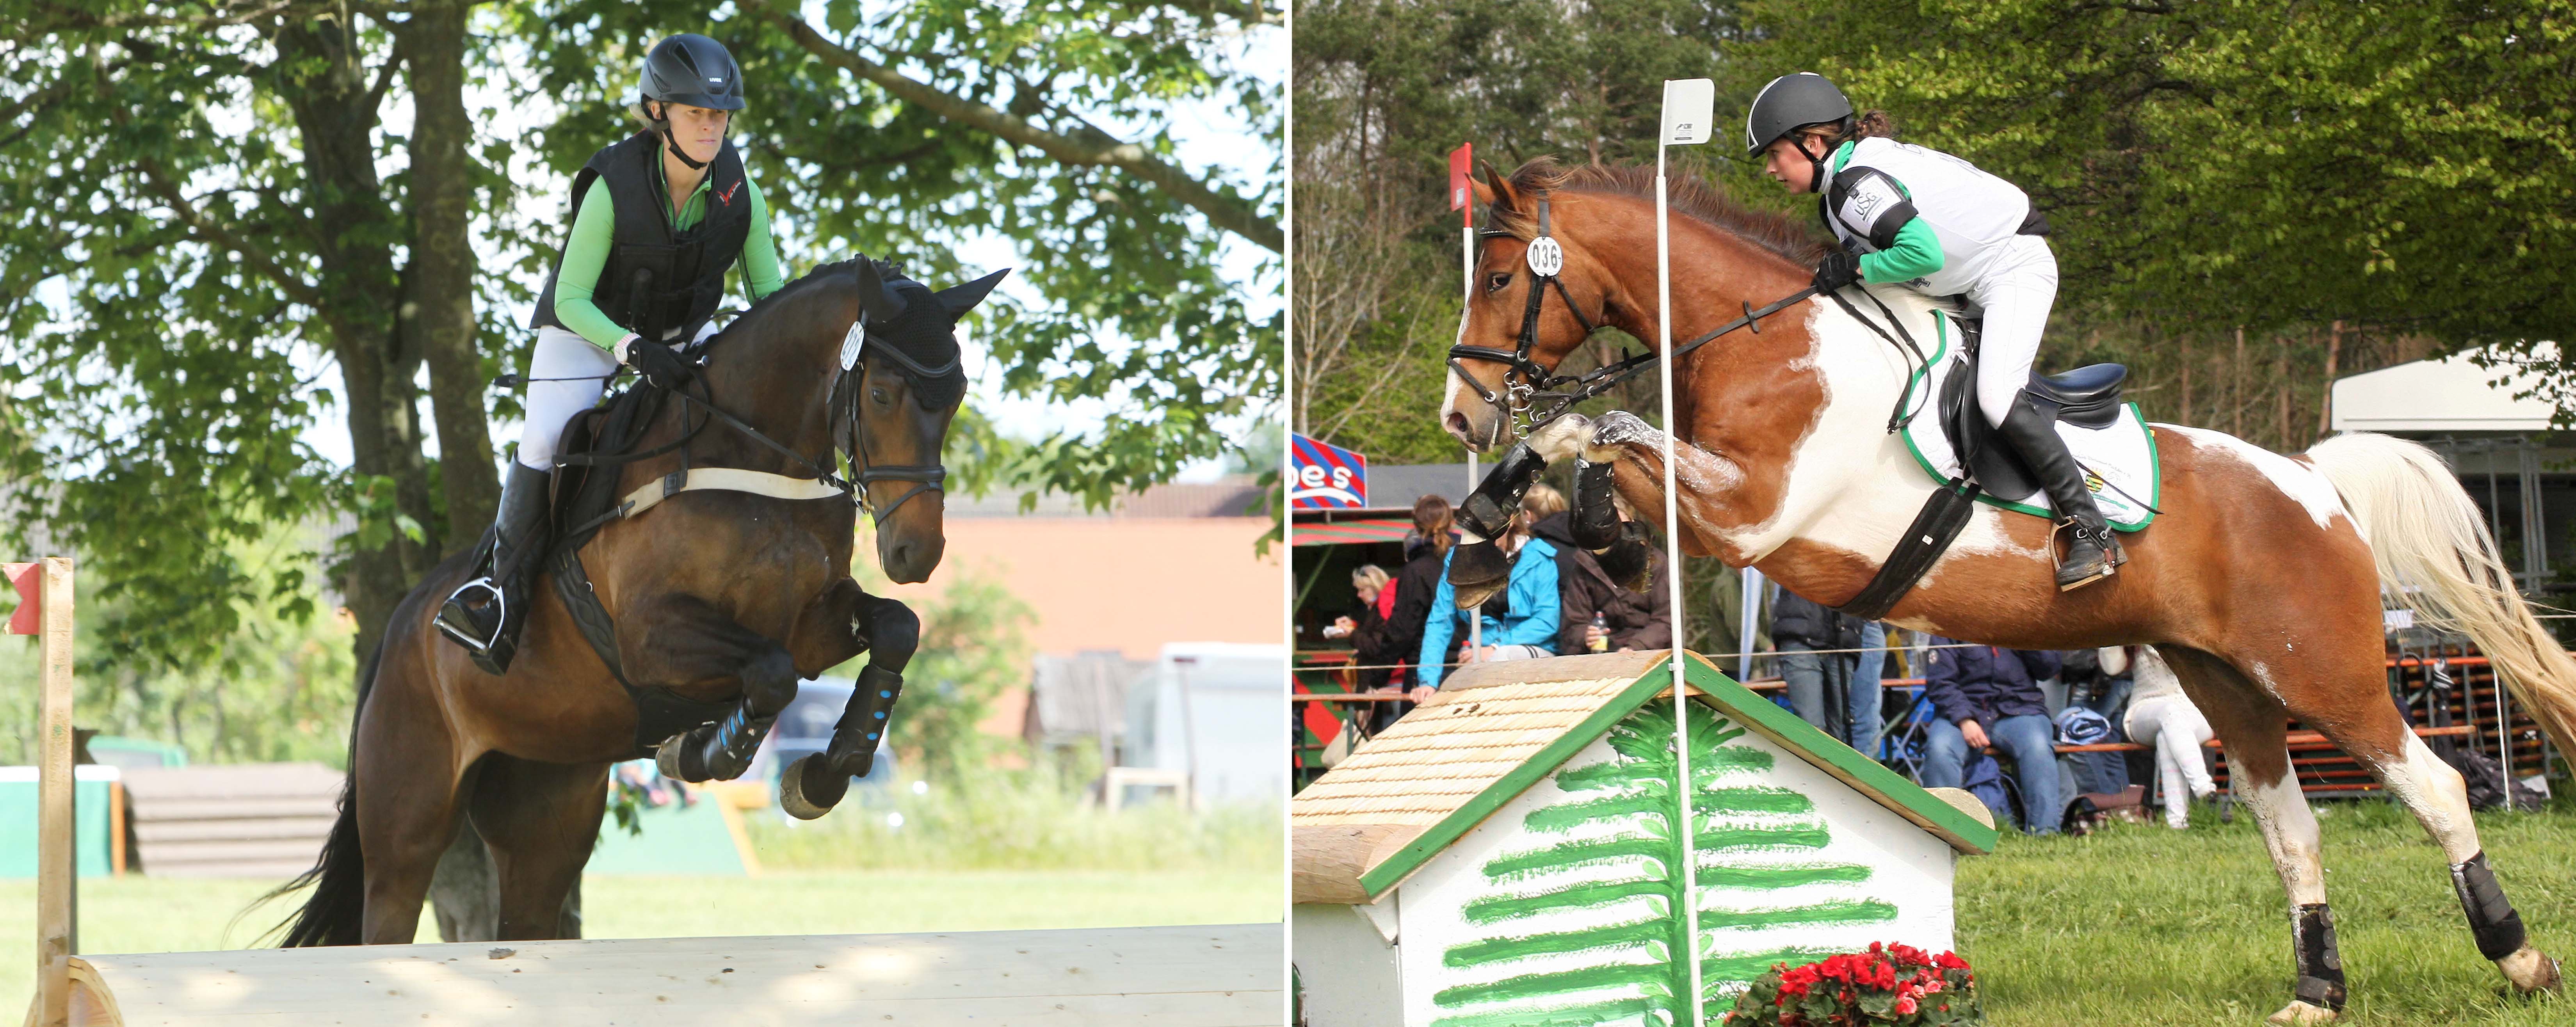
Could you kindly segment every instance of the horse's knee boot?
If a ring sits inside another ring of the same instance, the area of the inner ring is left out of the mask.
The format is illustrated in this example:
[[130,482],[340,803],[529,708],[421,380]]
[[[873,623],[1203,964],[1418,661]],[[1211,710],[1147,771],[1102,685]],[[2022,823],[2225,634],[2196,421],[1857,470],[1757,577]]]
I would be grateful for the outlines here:
[[1457,520],[1473,541],[1498,539],[1507,532],[1525,494],[1546,466],[1546,459],[1525,442],[1510,449],[1459,506]]
[[2557,965],[2547,956],[2529,948],[2525,928],[2481,851],[2462,863],[2452,865],[2450,869],[2456,893],[2470,925],[2476,945],[2483,957],[2498,964],[2519,991],[2553,990],[2561,984]]
[[835,768],[848,776],[863,777],[873,768],[873,759],[890,727],[890,715],[901,693],[903,680],[900,674],[871,663],[860,671],[854,696],[836,727],[831,748],[831,760]]
[[921,623],[917,615],[901,602],[884,598],[874,598],[872,605],[863,614],[871,668],[880,667],[899,675],[918,648]]
[[1615,464],[1590,462],[1578,459],[1574,479],[1574,497],[1571,533],[1574,543],[1583,549],[1597,553],[1618,541],[1620,537],[1620,522],[1613,498]]

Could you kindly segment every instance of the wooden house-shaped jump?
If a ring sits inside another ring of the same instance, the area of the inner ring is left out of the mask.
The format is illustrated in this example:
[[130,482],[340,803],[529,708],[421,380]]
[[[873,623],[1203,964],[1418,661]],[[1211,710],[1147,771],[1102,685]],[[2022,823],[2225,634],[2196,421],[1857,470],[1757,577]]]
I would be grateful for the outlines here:
[[1991,851],[1997,835],[1983,806],[1962,791],[1936,796],[1852,750],[1686,653],[1693,828],[1679,831],[1678,768],[1666,651],[1474,664],[1449,677],[1436,697],[1357,750],[1293,799],[1293,958],[1304,1014],[1314,1027],[1687,1023],[1682,861],[1695,868],[1702,989],[1713,1022],[1745,985],[1776,962],[1799,963],[1889,940],[1937,951],[1952,948],[1952,877],[1956,856]]

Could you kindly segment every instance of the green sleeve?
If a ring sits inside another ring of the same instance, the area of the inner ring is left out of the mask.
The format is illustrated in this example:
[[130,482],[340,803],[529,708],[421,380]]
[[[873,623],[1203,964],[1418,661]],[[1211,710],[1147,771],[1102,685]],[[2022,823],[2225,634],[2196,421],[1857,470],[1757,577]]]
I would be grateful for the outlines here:
[[775,292],[784,285],[778,254],[771,231],[769,212],[758,186],[745,181],[749,195],[752,221],[742,254],[745,281],[752,298],[756,301]]
[[603,349],[612,349],[627,333],[592,302],[596,287],[612,246],[615,219],[613,202],[604,183],[595,182],[586,192],[559,262],[554,293],[554,314],[564,326]]
[[1944,266],[1945,258],[1936,235],[1928,223],[1918,217],[1909,221],[1898,230],[1893,247],[1859,257],[1859,265],[1864,279],[1874,285],[1907,281],[1937,272]]

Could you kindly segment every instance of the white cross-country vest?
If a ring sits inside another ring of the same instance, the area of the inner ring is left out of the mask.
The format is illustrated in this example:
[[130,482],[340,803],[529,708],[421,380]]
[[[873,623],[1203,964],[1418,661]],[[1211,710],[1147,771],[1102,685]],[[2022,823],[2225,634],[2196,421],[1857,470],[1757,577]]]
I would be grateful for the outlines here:
[[2017,234],[2044,234],[2045,223],[2035,217],[2028,197],[2018,187],[1958,157],[1916,145],[1873,136],[1855,141],[1841,159],[1821,200],[1821,217],[1849,251],[1866,254],[1887,248],[1909,216],[1926,222],[1933,230],[1944,254],[1943,268],[1912,283],[1934,295],[1964,294],[1981,278],[1991,254]]

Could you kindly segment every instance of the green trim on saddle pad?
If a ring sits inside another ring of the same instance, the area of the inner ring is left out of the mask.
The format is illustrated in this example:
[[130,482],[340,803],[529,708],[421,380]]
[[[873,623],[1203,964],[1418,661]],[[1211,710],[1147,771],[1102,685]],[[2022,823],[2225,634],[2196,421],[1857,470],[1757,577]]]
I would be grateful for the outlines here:
[[[2093,490],[2103,505],[2107,523],[2118,532],[2138,532],[2151,524],[2161,500],[2161,462],[2154,431],[2144,420],[2136,402],[2122,404],[2125,416],[2146,439],[2150,494],[2137,520],[2122,520],[2113,514],[2113,507],[2128,508],[2116,495],[2105,496],[2101,489]],[[1899,434],[1916,463],[1936,484],[1947,484],[1948,480],[1915,444],[1914,431],[1940,432],[1938,398],[1927,394],[1915,416]],[[1936,349],[1924,365],[1909,376],[1906,397],[1909,403],[1918,384],[1928,388],[1930,369],[1948,358],[1947,323],[1951,315],[1935,310]],[[2047,508],[2006,500],[1980,490],[1975,499],[1978,503],[2046,519],[2052,516]],[[1929,426],[1917,427],[1922,414],[1933,415]]]

